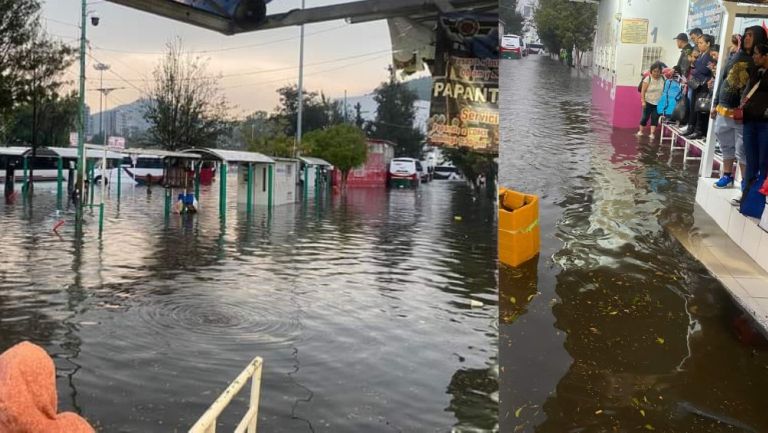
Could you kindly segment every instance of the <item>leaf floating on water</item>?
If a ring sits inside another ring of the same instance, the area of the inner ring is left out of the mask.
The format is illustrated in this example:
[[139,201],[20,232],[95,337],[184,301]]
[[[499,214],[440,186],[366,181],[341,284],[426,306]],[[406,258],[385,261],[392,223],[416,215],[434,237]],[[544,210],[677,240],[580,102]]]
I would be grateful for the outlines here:
[[510,299],[511,303],[516,304],[516,298],[513,296],[511,296]]
[[612,311],[608,314],[611,315],[617,315],[618,313],[618,311]]
[[530,302],[536,295],[534,294],[532,294],[528,296],[527,301]]
[[660,344],[664,344],[665,340],[663,338],[659,337],[657,337],[656,342]]
[[640,412],[643,417],[644,417],[646,416],[645,411],[641,409]]
[[639,406],[640,404],[639,400],[638,399],[633,397],[632,400],[635,405]]
[[653,425],[647,424],[643,427],[647,430],[653,431],[656,429],[652,426]]
[[515,412],[515,417],[519,418],[521,414],[521,412],[524,407],[525,406],[518,408]]
[[603,410],[598,410],[594,413],[597,415],[599,415],[603,413]]

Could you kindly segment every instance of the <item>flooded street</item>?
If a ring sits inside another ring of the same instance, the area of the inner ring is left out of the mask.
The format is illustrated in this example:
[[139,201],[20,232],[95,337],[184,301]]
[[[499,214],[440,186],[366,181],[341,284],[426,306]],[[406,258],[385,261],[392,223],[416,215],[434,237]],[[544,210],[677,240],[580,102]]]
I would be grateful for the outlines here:
[[[77,235],[72,212],[64,212],[65,224],[57,236],[51,229],[56,221],[55,186],[38,186],[31,206],[0,204],[0,228],[4,248],[0,274],[0,352],[25,338],[39,344],[56,358],[60,410],[77,410],[103,432],[185,432],[255,355],[265,358],[258,431],[274,432],[490,432],[498,423],[496,245],[493,204],[474,198],[463,182],[435,181],[416,190],[350,189],[345,198],[276,207],[271,215],[258,210],[249,218],[237,204],[231,187],[226,225],[218,220],[218,184],[202,190],[201,213],[195,216],[172,215],[164,224],[162,189],[148,196],[144,187],[125,188],[121,205],[108,208],[103,241],[98,239],[98,209],[89,210],[83,237]],[[239,398],[222,419],[230,431],[245,411],[245,399]],[[485,304],[471,309],[470,299]]]
[[635,130],[612,130],[591,105],[591,78],[587,72],[579,73],[543,56],[530,56],[522,60],[503,60],[501,77],[502,139],[499,185],[540,196],[541,253],[538,259],[518,269],[501,268],[500,277],[501,432],[768,432],[768,349],[741,343],[733,323],[740,315],[721,284],[679,244],[669,231],[692,232],[697,164],[683,166],[681,152],[671,155],[668,147],[634,136]]

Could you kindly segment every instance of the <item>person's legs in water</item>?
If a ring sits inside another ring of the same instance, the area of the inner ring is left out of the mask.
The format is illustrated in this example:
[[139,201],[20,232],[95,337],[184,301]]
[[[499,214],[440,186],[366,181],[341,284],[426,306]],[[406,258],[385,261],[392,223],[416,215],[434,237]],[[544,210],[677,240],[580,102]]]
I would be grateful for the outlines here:
[[651,115],[649,109],[650,104],[646,103],[643,107],[642,115],[640,123],[638,130],[636,134],[638,136],[642,136],[643,134],[643,130],[648,123],[649,119]]
[[650,138],[653,139],[656,137],[655,134],[656,127],[658,126],[659,116],[657,110],[657,105],[647,104],[648,110],[650,110],[651,125],[650,128]]

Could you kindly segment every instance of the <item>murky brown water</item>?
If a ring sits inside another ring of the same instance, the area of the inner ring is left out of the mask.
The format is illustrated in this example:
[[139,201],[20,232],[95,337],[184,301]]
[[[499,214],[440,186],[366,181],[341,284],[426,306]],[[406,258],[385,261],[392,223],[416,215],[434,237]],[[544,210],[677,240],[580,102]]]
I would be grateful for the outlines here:
[[[0,204],[3,259],[0,265],[0,352],[25,338],[42,345],[55,356],[61,409],[78,411],[106,432],[185,432],[255,355],[265,360],[259,430],[267,432],[490,432],[498,424],[496,247],[493,204],[474,197],[462,182],[436,181],[414,191],[350,190],[348,196],[317,204],[278,206],[271,216],[258,211],[249,219],[235,203],[232,187],[226,226],[219,223],[216,185],[203,192],[201,213],[194,217],[172,216],[165,225],[161,189],[147,197],[145,188],[126,188],[121,206],[109,205],[103,242],[97,238],[97,211],[88,214],[83,236],[77,236],[71,212],[64,212],[65,225],[58,236],[50,230],[56,219],[55,186],[38,186],[31,206]],[[235,415],[243,415],[243,399],[224,419],[232,430]],[[482,308],[469,308],[470,299],[485,303]]]
[[541,195],[542,250],[538,259],[519,269],[502,268],[500,275],[501,432],[768,432],[768,350],[741,344],[732,323],[739,314],[722,286],[668,233],[667,228],[691,230],[695,191],[695,166],[683,167],[680,155],[633,136],[634,130],[611,130],[591,106],[591,83],[588,74],[580,74],[543,56],[502,62],[502,157],[500,163],[500,185]]

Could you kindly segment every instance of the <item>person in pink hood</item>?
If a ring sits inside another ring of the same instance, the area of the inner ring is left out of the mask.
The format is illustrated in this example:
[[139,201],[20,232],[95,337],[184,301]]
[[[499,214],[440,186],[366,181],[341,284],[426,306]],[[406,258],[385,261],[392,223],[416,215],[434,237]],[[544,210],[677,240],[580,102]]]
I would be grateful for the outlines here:
[[55,368],[53,362],[44,349],[29,342],[22,342],[4,352],[0,357],[0,433],[96,433],[86,420],[73,413],[57,414],[57,394],[55,380]]

